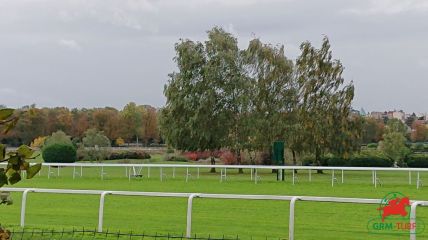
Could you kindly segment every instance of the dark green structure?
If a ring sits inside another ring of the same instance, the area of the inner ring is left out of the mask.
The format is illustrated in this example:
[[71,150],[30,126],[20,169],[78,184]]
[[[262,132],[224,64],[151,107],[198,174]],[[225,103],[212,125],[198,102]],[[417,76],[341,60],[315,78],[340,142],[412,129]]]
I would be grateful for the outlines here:
[[285,145],[284,141],[275,141],[273,144],[273,161],[274,165],[284,165],[284,153]]
[[[273,144],[273,149],[272,147],[273,153],[273,164],[276,165],[284,165],[285,161],[284,153],[285,145],[284,141],[275,141]],[[277,181],[281,181],[280,180],[284,181],[285,179],[285,170],[281,170],[281,172],[277,171]]]

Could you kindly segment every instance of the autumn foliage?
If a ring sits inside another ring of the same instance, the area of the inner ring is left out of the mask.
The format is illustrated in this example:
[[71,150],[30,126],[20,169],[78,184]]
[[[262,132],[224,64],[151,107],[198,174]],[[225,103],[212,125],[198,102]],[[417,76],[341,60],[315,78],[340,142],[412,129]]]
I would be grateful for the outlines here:
[[[146,105],[138,105],[131,103],[121,110],[109,107],[104,108],[82,109],[69,109],[64,107],[46,108],[37,108],[34,106],[27,106],[17,110],[22,113],[18,122],[14,128],[10,130],[8,134],[0,136],[0,141],[11,146],[18,146],[22,144],[32,144],[33,147],[40,147],[44,140],[44,136],[48,136],[57,131],[60,130],[74,139],[82,139],[87,130],[93,128],[104,133],[112,142],[112,144],[123,145],[127,142],[132,143],[137,141],[144,144],[157,143],[160,141],[157,119],[158,112],[156,108]],[[139,121],[131,121],[128,119],[136,119]]]

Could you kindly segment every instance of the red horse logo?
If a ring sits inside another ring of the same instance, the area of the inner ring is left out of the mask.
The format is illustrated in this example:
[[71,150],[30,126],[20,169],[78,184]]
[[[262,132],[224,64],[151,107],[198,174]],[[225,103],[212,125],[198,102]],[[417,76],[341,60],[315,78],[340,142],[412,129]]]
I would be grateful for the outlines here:
[[382,216],[382,222],[384,222],[384,220],[387,216],[394,215],[400,215],[403,217],[407,216],[406,206],[410,206],[410,201],[408,197],[403,197],[405,198],[397,198],[389,200],[387,205],[383,207],[378,208],[377,210],[383,211]]

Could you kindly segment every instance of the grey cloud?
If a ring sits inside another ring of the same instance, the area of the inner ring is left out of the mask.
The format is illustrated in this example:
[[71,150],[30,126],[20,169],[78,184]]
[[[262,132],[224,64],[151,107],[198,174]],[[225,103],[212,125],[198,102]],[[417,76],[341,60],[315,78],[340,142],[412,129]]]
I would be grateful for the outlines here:
[[225,0],[160,0],[156,1],[142,0],[66,0],[62,1],[48,0],[32,0],[8,1],[0,0],[0,81],[3,87],[25,91],[26,97],[4,100],[0,100],[11,106],[17,106],[34,103],[43,106],[65,105],[71,107],[113,106],[122,108],[129,100],[161,107],[164,103],[163,86],[167,80],[167,74],[175,70],[174,61],[174,43],[181,38],[205,41],[206,31],[216,25],[223,27],[238,37],[241,48],[245,48],[252,37],[258,37],[265,42],[285,45],[287,57],[294,59],[298,56],[300,43],[307,40],[318,46],[324,34],[331,39],[334,56],[342,60],[346,68],[345,76],[348,81],[353,80],[356,87],[355,107],[370,110],[383,110],[401,108],[407,111],[428,112],[420,103],[428,100],[425,90],[428,86],[425,75],[428,56],[428,32],[428,8],[426,0],[328,0],[324,1],[312,0],[244,0],[233,1]]

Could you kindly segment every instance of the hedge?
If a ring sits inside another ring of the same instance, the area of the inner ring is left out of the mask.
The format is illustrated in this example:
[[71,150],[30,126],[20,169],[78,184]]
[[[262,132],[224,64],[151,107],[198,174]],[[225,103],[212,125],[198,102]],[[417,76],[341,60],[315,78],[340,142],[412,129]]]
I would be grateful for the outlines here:
[[392,167],[393,165],[393,161],[387,158],[385,158],[377,156],[359,156],[351,158],[348,162],[346,166],[355,167]]
[[109,160],[126,159],[150,159],[151,157],[151,155],[146,152],[139,150],[127,150],[123,151],[115,151],[111,152],[109,157],[108,158]]
[[76,161],[77,157],[76,150],[74,146],[73,145],[65,144],[53,144],[43,148],[42,155],[42,156],[45,162],[54,163],[72,163]]
[[[350,159],[345,159],[338,157],[322,157],[320,160],[321,166],[336,166],[341,167],[339,166],[356,167],[392,167],[393,165],[393,161],[385,157],[375,156],[355,156]],[[304,160],[303,164],[307,166],[313,164],[314,159],[312,158],[308,158]]]
[[428,168],[428,155],[422,154],[417,154],[413,155],[412,155],[407,158],[407,165],[408,167],[417,168]]

